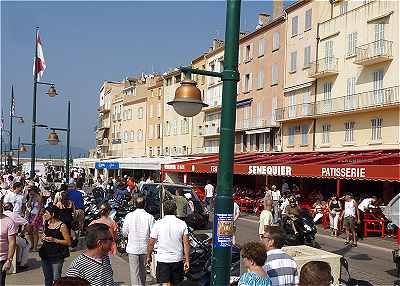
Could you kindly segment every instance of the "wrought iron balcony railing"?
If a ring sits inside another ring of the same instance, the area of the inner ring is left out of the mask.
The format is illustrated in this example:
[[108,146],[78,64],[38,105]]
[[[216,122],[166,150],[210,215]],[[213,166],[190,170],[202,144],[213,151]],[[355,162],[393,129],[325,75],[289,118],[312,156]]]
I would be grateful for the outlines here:
[[338,74],[338,59],[332,56],[333,57],[326,57],[313,62],[310,64],[310,68],[308,74],[309,77],[316,78],[320,78],[324,77]]
[[394,59],[393,58],[393,42],[386,40],[379,40],[357,47],[356,48],[356,56],[354,62],[355,64],[364,65],[369,65]]

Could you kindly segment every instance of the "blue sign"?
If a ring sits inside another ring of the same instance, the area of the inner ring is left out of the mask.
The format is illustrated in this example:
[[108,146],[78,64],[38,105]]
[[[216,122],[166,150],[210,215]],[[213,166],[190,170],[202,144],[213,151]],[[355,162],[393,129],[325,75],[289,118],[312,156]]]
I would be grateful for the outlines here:
[[233,214],[216,214],[215,217],[216,217],[215,224],[215,232],[214,247],[219,248],[223,248],[230,247],[232,244],[232,239],[234,230],[233,223]]
[[95,164],[95,168],[98,169],[119,169],[119,162],[96,162]]

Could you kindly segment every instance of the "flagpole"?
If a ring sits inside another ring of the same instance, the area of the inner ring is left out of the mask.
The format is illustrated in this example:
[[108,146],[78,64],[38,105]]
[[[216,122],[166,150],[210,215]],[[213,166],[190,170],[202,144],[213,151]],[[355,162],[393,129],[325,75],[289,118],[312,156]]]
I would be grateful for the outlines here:
[[37,82],[37,48],[38,44],[37,40],[39,27],[35,27],[35,45],[34,66],[34,72],[33,89],[32,120],[32,136],[31,143],[32,141],[31,150],[31,164],[30,177],[33,179],[35,176],[36,172],[35,172],[36,140],[36,104]]
[[12,144],[13,130],[13,109],[14,95],[13,84],[12,87],[11,94],[10,111],[10,126],[9,143],[9,156],[11,157],[8,163],[9,163],[9,167],[11,170],[12,166],[12,150],[13,142]]

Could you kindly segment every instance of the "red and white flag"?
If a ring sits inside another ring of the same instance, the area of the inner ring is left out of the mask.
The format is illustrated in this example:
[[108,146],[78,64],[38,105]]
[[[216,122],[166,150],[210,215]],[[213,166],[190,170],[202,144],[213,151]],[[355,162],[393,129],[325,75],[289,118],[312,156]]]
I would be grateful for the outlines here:
[[35,64],[36,62],[36,66],[37,80],[41,80],[40,79],[43,75],[44,71],[46,68],[45,62],[42,45],[41,40],[39,35],[39,31],[37,31],[36,36],[36,48],[37,50],[36,59],[34,62],[33,73],[35,73]]

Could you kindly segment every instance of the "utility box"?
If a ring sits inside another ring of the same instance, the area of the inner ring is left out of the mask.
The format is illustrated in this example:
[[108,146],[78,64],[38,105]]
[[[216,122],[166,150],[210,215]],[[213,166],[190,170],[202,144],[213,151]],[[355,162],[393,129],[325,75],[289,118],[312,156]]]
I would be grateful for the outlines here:
[[341,267],[340,260],[342,256],[329,252],[319,249],[311,247],[304,245],[298,246],[290,246],[282,248],[286,253],[294,259],[297,264],[297,267],[299,274],[303,265],[311,261],[323,261],[329,263],[331,268],[331,272],[334,279],[333,285],[340,285],[339,280],[341,273]]

